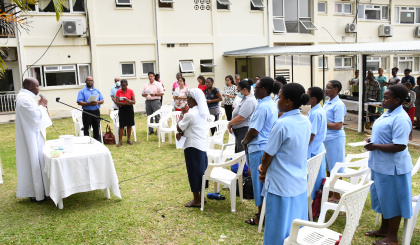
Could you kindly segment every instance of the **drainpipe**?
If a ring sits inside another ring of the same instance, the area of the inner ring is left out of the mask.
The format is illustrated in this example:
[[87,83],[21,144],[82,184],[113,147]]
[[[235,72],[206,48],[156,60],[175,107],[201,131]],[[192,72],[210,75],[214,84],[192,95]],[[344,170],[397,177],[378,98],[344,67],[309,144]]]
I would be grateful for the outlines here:
[[[267,14],[267,25],[268,29],[267,31],[268,41],[268,47],[273,47],[272,40],[272,23],[270,20],[270,2],[272,1],[267,1],[267,8],[266,6]],[[271,61],[271,56],[268,56],[268,64],[269,72],[266,74],[271,74],[272,70]],[[275,73],[275,55],[274,57],[274,75]]]
[[159,74],[160,74],[161,69],[160,60],[160,45],[161,45],[159,37],[158,18],[158,1],[160,0],[155,0],[155,23],[156,41],[156,61]]
[[[23,59],[23,54],[22,49],[23,51],[23,45],[21,39],[21,35],[19,30],[16,30],[17,36],[18,45],[17,49],[18,53],[19,66],[20,70],[20,77],[22,77],[22,81],[17,84],[19,84],[20,85],[16,88],[15,86],[15,91],[20,89],[21,87],[21,82],[23,82],[24,77],[23,76],[23,72],[25,71]],[[42,81],[38,81],[41,83],[42,83]]]

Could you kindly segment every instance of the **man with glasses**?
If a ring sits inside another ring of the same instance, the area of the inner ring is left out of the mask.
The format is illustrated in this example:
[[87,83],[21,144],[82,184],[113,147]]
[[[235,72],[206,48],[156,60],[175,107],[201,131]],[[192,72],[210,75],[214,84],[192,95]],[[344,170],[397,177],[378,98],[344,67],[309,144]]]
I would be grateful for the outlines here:
[[[91,114],[95,115],[99,117],[100,115],[100,104],[104,103],[103,97],[100,91],[93,87],[94,81],[92,77],[88,76],[85,82],[87,86],[80,90],[78,94],[77,101],[78,105],[81,105],[83,110]],[[91,126],[93,131],[93,136],[96,140],[101,141],[101,135],[99,131],[100,125],[100,121],[99,119],[85,113],[83,113],[82,116],[84,135],[89,137],[89,130]]]

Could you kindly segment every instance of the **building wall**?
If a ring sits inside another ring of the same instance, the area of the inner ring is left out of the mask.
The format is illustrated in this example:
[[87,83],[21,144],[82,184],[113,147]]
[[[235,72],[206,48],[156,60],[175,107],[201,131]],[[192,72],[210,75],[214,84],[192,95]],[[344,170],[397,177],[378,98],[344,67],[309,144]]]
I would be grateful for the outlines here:
[[[367,20],[355,19],[355,1],[312,0],[310,8],[313,22],[318,29],[309,34],[297,33],[273,33],[273,0],[264,0],[265,8],[261,10],[251,10],[250,0],[233,0],[228,10],[218,10],[216,6],[217,0],[204,1],[203,5],[211,7],[196,10],[194,1],[175,1],[172,8],[157,8],[158,0],[133,1],[131,8],[120,8],[115,6],[115,1],[86,1],[88,12],[75,14],[64,13],[61,20],[74,19],[82,20],[85,33],[79,37],[64,37],[61,29],[45,55],[38,61],[37,65],[90,64],[90,72],[95,81],[95,86],[104,94],[105,102],[101,109],[102,113],[108,113],[112,106],[109,92],[114,83],[114,77],[126,78],[137,96],[136,111],[144,111],[144,100],[141,94],[144,84],[148,82],[147,76],[143,75],[142,62],[155,62],[155,72],[159,73],[166,89],[164,104],[170,104],[172,100],[171,89],[174,82],[176,73],[180,71],[179,60],[191,60],[194,64],[194,72],[184,74],[188,87],[197,87],[196,78],[201,74],[215,79],[215,86],[223,89],[225,76],[236,72],[235,59],[244,57],[223,57],[224,52],[255,47],[285,45],[328,45],[337,43],[406,41],[419,39],[413,35],[417,24],[396,24],[394,6],[420,6],[420,0],[401,0],[397,1],[379,0],[361,0],[360,4],[378,4],[387,5],[391,2],[388,20]],[[21,49],[21,54],[13,65],[16,92],[20,88],[21,66],[24,70],[31,65],[45,52],[61,25],[61,21],[55,22],[55,13],[27,13],[31,21],[31,27],[29,33],[22,32],[19,45],[18,38],[10,38],[8,45]],[[55,117],[70,115],[69,109],[55,102],[55,97],[61,97],[62,101],[77,106],[75,102],[77,93],[85,84],[68,86],[45,87],[40,90],[50,101],[50,113]],[[272,57],[252,57],[249,61],[249,76],[274,76],[274,69],[291,69],[291,65],[274,64]],[[334,63],[335,56],[326,56],[328,60],[328,68],[325,73],[325,80],[337,79],[343,83],[344,89],[349,89],[348,81],[353,75],[357,62],[353,57],[353,67],[338,69]],[[309,88],[311,68],[307,65],[296,65],[294,67],[294,80]],[[314,85],[323,86],[323,72],[318,67],[318,57],[314,56],[313,63]],[[133,62],[135,66],[135,76],[122,77],[120,64],[125,62]],[[378,36],[378,27],[383,24],[393,24],[394,36],[385,38]],[[351,3],[353,14],[345,15],[335,13],[335,3]],[[210,59],[216,65],[210,73],[201,73],[200,61],[204,59]],[[346,25],[357,20],[358,33],[345,33]],[[385,75],[390,76],[390,68],[394,66],[393,57],[389,55]],[[327,2],[327,13],[318,13],[318,2]],[[420,71],[413,71],[413,76],[420,76]]]

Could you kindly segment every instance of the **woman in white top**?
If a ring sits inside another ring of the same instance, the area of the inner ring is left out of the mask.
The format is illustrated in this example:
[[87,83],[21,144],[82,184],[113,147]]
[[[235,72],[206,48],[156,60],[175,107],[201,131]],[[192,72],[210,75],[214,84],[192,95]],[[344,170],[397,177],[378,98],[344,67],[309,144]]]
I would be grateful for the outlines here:
[[177,94],[173,96],[174,101],[175,111],[181,111],[181,109],[187,105],[187,99],[188,87],[185,86],[185,79],[184,77],[180,77],[178,80],[178,83],[179,87],[175,88],[175,94]]
[[205,96],[201,89],[196,88],[192,88],[187,95],[187,101],[189,109],[188,114],[186,107],[183,107],[181,116],[177,126],[177,140],[180,140],[183,135],[186,139],[183,146],[185,159],[190,187],[193,193],[194,199],[185,204],[185,207],[201,207],[200,193],[202,186],[202,177],[208,165],[206,150],[207,150],[207,144],[206,131],[207,119],[210,115]]
[[392,76],[389,80],[388,84],[386,85],[392,85],[400,83],[401,79],[397,74],[399,69],[397,67],[393,67],[395,68],[392,68]]

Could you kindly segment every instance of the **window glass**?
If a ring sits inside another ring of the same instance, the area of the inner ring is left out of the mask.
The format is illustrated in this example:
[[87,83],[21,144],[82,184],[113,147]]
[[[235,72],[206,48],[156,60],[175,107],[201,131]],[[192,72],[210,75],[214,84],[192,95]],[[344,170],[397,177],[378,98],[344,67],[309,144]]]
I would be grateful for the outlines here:
[[86,79],[90,74],[90,70],[89,65],[80,65],[78,66],[79,78],[79,84],[84,84],[86,80]]
[[399,7],[395,7],[395,16],[394,14],[395,18],[394,16],[395,21],[393,22],[398,23],[399,23],[400,17],[400,11],[399,13],[400,8]]
[[344,66],[347,67],[351,67],[352,65],[352,59],[350,58],[344,58]]
[[214,64],[213,65],[213,60],[200,60],[200,69],[202,73],[211,73],[213,72],[213,68]]
[[134,64],[132,63],[128,63],[126,64],[121,64],[121,75],[124,76],[130,76],[135,75],[134,70]]
[[380,9],[365,9],[365,15],[366,19],[375,20],[380,20],[381,16],[380,15]]
[[154,63],[150,62],[145,63],[147,62],[143,63],[142,62],[143,74],[144,75],[148,74],[148,72],[153,72],[154,74]]
[[298,31],[299,26],[298,17],[298,1],[296,0],[289,0],[284,2],[284,8],[288,10],[285,13],[285,21],[286,29],[288,33],[297,33]]
[[389,7],[387,6],[383,6],[381,7],[382,15],[382,19],[389,19]]
[[366,69],[368,70],[377,71],[380,66],[380,64],[379,60],[375,61],[367,61],[366,64]]
[[416,23],[420,23],[420,8],[416,8]]
[[338,67],[342,67],[343,65],[343,59],[340,57],[336,57],[335,60],[335,66]]
[[414,66],[412,70],[415,71],[419,71],[420,69],[420,57],[414,57]]
[[400,60],[399,65],[398,67],[400,71],[404,71],[406,69],[412,69],[413,65],[413,62],[411,61],[401,61]]
[[[55,12],[53,0],[41,0],[38,2],[39,12]],[[63,12],[70,12],[69,0],[63,0]]]
[[318,12],[321,13],[326,13],[326,3],[324,2],[319,2],[318,5]]
[[365,12],[364,14],[365,5],[359,4],[358,7],[358,18],[363,19],[365,18]]
[[310,5],[310,0],[299,0],[299,17],[309,17],[311,16],[310,11],[311,10]]
[[14,91],[14,84],[13,77],[13,73],[11,69],[6,69],[4,74],[1,78],[0,76],[0,93],[4,92],[13,91]]
[[385,70],[383,71],[387,71],[388,69],[388,62],[387,57],[381,57],[381,67]]
[[37,79],[39,82],[40,86],[43,86],[40,84],[44,84],[43,83],[41,75],[41,67],[31,67],[29,71],[30,71],[30,76]]
[[338,13],[342,13],[343,11],[343,5],[340,3],[336,3],[335,6],[335,12]]
[[283,0],[273,0],[273,16],[279,16],[283,17],[284,16],[283,13]]
[[75,71],[71,71],[67,72],[46,72],[45,75],[46,82],[46,86],[53,86],[72,85],[76,85],[76,75]]
[[347,14],[351,14],[352,12],[352,5],[350,4],[344,4],[344,13]]
[[193,73],[194,71],[194,66],[192,61],[180,61],[180,71],[182,72],[189,73]]
[[322,57],[318,57],[318,68],[322,69],[324,67],[326,70],[328,67],[327,58],[326,56],[324,60]]
[[217,4],[217,9],[221,9],[224,10],[222,9],[229,10],[229,5],[227,4],[220,4],[218,1]]
[[273,19],[274,27],[274,32],[281,32],[281,33],[286,31],[285,23],[283,18],[275,18]]
[[400,19],[400,23],[414,23],[414,12],[401,12]]

